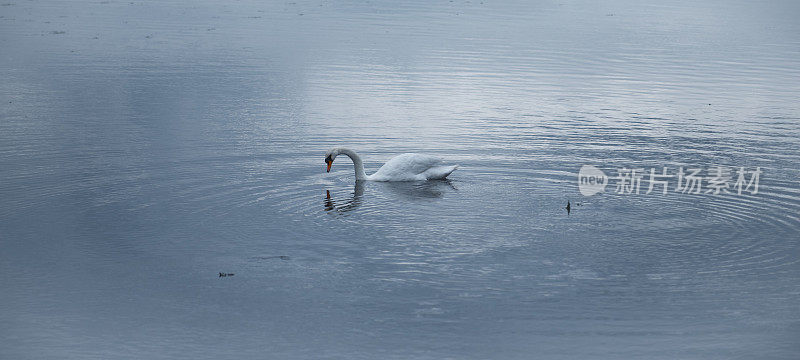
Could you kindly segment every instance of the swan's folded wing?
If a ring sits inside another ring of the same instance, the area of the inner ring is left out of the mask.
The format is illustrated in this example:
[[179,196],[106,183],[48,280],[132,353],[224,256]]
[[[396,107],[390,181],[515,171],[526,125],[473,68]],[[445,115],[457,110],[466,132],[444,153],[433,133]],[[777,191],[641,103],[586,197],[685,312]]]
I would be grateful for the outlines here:
[[378,173],[384,176],[392,177],[403,176],[411,176],[424,173],[424,172],[442,162],[440,161],[442,160],[434,156],[411,153],[405,153],[397,156],[391,159],[378,170]]

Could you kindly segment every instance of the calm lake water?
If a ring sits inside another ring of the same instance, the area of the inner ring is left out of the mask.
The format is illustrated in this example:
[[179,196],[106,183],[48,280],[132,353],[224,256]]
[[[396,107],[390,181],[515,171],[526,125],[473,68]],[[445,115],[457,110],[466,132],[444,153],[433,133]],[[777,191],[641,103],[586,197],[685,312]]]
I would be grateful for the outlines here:
[[[130,1],[5,1],[0,14],[0,359],[256,359],[319,358],[342,359],[733,359],[798,359],[800,352],[800,4],[793,1],[610,1],[502,2],[473,0],[393,2]],[[613,178],[620,168],[668,169],[721,166],[761,171],[758,194],[683,194],[670,185],[668,193],[616,194],[613,179],[605,192],[587,198],[579,192],[577,173],[583,164],[595,165]],[[341,156],[326,174],[324,152],[342,144],[361,153],[369,174],[394,155],[406,152],[430,153],[462,167],[447,181],[411,183],[355,183],[351,161]]]

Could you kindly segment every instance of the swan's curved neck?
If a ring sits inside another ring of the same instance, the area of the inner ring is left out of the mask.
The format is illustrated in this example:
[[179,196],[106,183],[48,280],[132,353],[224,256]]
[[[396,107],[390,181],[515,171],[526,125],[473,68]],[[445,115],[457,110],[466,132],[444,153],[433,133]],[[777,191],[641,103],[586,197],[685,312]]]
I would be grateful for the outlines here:
[[347,156],[350,157],[354,164],[356,180],[366,180],[367,176],[365,173],[362,160],[358,154],[352,150],[344,148],[339,148],[338,152]]

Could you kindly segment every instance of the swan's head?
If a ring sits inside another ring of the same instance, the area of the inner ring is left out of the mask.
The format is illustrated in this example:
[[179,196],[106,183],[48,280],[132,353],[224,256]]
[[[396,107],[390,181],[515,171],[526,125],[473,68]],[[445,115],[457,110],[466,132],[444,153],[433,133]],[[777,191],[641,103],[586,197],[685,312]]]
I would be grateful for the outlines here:
[[339,153],[338,149],[332,149],[326,153],[325,160],[325,161],[327,165],[327,172],[330,172],[331,167],[334,160]]

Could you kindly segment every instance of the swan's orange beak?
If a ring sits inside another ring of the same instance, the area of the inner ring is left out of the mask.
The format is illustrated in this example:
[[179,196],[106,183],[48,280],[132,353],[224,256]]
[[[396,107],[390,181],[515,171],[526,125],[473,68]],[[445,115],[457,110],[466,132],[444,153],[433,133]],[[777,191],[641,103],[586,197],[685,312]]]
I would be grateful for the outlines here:
[[330,171],[332,164],[332,160],[326,160],[327,166],[327,171],[325,172],[330,172]]

